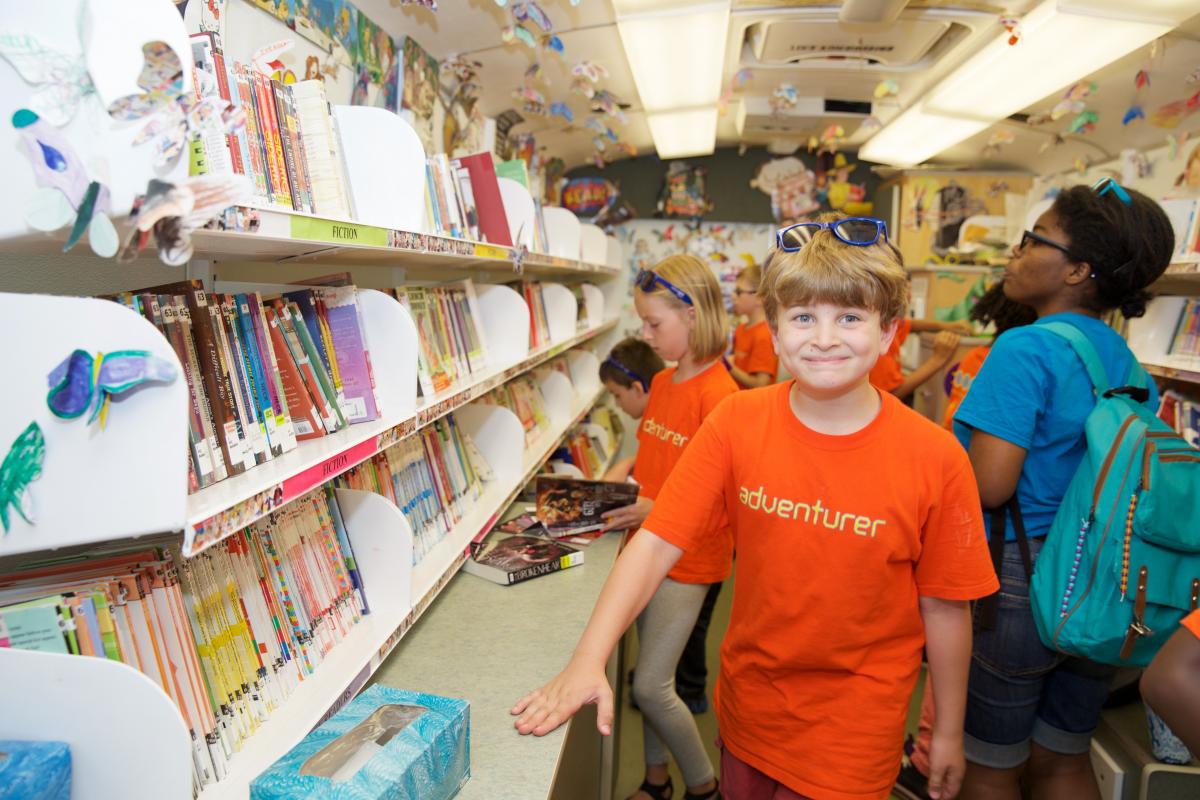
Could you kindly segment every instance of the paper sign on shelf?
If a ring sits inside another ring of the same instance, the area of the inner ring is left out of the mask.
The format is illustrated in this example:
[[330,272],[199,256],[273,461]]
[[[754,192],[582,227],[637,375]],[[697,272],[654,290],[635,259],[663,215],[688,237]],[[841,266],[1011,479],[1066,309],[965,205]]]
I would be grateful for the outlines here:
[[380,227],[297,215],[292,215],[290,219],[290,236],[295,239],[301,239],[339,244],[388,247],[388,230]]
[[278,68],[271,63],[278,60],[280,56],[294,47],[295,43],[293,39],[283,39],[259,48],[253,55],[251,59],[254,66],[262,73],[269,76]]
[[474,254],[476,257],[501,260],[509,258],[509,249],[489,244],[477,243],[474,247]]
[[371,457],[376,451],[376,440],[371,438],[338,453],[299,473],[282,481],[284,501],[288,502],[302,495],[311,489],[326,482],[335,476]]

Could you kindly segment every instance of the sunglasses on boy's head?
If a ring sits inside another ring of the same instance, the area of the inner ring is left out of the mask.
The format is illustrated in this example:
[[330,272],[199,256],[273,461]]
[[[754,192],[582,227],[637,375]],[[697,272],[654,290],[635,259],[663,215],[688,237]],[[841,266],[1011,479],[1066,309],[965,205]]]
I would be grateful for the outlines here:
[[665,279],[652,270],[640,269],[635,278],[635,286],[645,293],[649,293],[655,290],[656,285],[660,285],[665,288],[681,301],[689,305],[694,305],[691,297],[681,289]]
[[650,390],[646,380],[625,366],[610,355],[603,363],[612,366],[635,382],[642,386],[643,390],[647,392]]
[[777,232],[776,242],[779,249],[788,252],[798,251],[812,239],[819,231],[828,229],[839,241],[852,246],[870,246],[876,244],[881,236],[886,243],[888,239],[886,223],[882,220],[869,217],[852,217],[830,222],[801,222],[782,229]]

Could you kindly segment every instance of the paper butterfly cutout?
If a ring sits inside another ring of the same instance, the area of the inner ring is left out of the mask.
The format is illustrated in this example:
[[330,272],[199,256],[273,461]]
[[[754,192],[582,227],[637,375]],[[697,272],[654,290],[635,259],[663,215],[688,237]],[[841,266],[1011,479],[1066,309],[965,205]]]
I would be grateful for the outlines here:
[[593,111],[602,111],[608,115],[616,119],[624,125],[627,121],[624,112],[620,107],[618,99],[608,91],[604,90],[595,90],[590,97]]
[[66,125],[74,116],[83,98],[95,90],[81,54],[70,55],[47,45],[35,35],[26,31],[0,31],[0,55],[7,59],[25,81],[35,86],[27,104],[37,115],[53,125],[60,127]]
[[32,498],[27,490],[30,483],[41,476],[45,454],[45,439],[38,424],[35,420],[16,438],[0,465],[0,523],[6,533],[10,529],[9,510],[10,504],[26,523],[34,525],[34,518]]
[[556,116],[560,117],[568,124],[573,123],[573,113],[569,106],[562,102],[553,102],[550,107],[549,112],[551,116]]
[[73,222],[72,228],[63,249],[66,253],[88,232],[90,245],[95,253],[102,257],[111,257],[116,253],[118,242],[116,231],[109,217],[111,206],[108,189],[100,183],[89,180],[85,169],[66,136],[29,109],[19,109],[13,114],[12,123],[23,144],[40,188],[33,193],[24,220],[37,231],[53,231]]
[[179,185],[153,179],[149,182],[146,194],[135,201],[131,216],[134,226],[120,254],[119,261],[132,261],[153,236],[158,249],[160,260],[171,266],[184,266],[193,254],[192,233],[231,206],[249,202],[253,193],[253,182],[244,175],[209,175],[191,176]]
[[585,60],[581,60],[572,67],[571,73],[573,77],[582,78],[592,83],[597,83],[603,78],[608,77],[608,72],[602,65]]
[[1128,108],[1123,116],[1122,121],[1123,126],[1127,126],[1132,122],[1145,119],[1145,112],[1140,104],[1134,104]]
[[1084,111],[1074,118],[1067,128],[1067,133],[1074,134],[1085,134],[1093,131],[1098,120],[1098,114],[1093,111]]
[[51,412],[61,419],[75,419],[90,411],[88,425],[99,419],[102,429],[105,424],[110,401],[151,382],[170,383],[177,378],[177,370],[172,363],[142,350],[126,350],[97,354],[94,359],[88,351],[76,349],[48,374],[49,392],[47,396],[47,403]]
[[211,131],[227,134],[234,133],[246,124],[245,110],[233,106],[217,94],[214,75],[198,70],[193,74],[201,100],[195,94],[181,95],[161,106],[158,114],[145,125],[132,142],[134,146],[152,142],[154,166],[161,168],[167,168],[179,157],[189,139],[202,136]]
[[877,99],[881,99],[899,94],[899,88],[896,80],[886,79],[877,84],[873,92],[873,96]]

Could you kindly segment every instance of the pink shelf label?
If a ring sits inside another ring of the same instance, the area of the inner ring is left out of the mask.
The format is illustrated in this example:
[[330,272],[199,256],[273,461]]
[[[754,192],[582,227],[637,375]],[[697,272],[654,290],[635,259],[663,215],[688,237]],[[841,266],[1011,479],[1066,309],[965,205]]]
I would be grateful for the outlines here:
[[333,477],[371,457],[376,451],[376,440],[372,438],[349,448],[283,481],[284,502],[289,502]]

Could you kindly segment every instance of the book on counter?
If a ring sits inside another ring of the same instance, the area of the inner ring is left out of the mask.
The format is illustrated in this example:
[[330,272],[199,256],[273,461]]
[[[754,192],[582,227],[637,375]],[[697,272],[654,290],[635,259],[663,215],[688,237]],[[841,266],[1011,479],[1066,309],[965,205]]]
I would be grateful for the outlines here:
[[598,530],[604,526],[602,515],[606,512],[636,503],[639,486],[629,483],[586,480],[548,475],[539,475],[536,480],[536,516],[552,536],[566,536]]
[[464,562],[463,571],[502,585],[510,585],[582,564],[584,560],[584,553],[569,545],[543,536],[508,533],[494,529],[483,541],[473,546],[473,555]]

